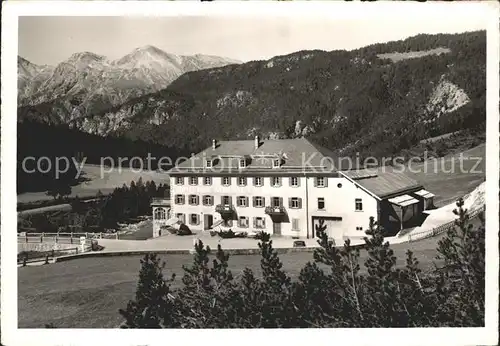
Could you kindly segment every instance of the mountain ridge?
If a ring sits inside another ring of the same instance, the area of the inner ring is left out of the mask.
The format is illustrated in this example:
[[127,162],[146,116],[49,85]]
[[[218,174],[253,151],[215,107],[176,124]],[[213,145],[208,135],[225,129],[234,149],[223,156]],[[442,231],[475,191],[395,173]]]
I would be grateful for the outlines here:
[[[86,132],[102,135],[124,136],[181,148],[195,152],[209,144],[212,138],[225,139],[237,139],[248,138],[258,134],[265,138],[291,138],[299,136],[310,137],[321,145],[349,155],[357,151],[365,154],[393,154],[403,150],[408,150],[422,139],[466,128],[475,128],[485,123],[486,62],[486,36],[484,31],[458,34],[419,35],[403,40],[377,44],[350,51],[338,50],[328,52],[319,50],[301,51],[268,59],[185,72],[163,89],[131,97],[125,102],[78,116],[68,116],[66,106],[53,102],[19,109],[21,117],[44,118],[48,122],[62,121]],[[383,56],[390,53],[393,59]]]

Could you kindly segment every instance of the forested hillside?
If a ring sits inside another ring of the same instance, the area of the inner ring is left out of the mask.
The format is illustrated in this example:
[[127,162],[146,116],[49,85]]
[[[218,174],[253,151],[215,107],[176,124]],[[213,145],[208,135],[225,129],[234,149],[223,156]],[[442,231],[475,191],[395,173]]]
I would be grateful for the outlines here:
[[[109,109],[70,121],[69,126],[103,136],[110,135],[160,144],[186,152],[195,152],[210,145],[212,138],[224,139],[249,138],[257,134],[269,138],[285,138],[305,136],[344,155],[352,155],[357,152],[362,156],[385,156],[400,153],[419,145],[420,140],[464,129],[467,137],[484,137],[486,86],[486,33],[483,31],[459,34],[420,35],[401,41],[377,44],[352,51],[303,51],[284,56],[278,56],[266,61],[257,61],[184,73],[164,90],[136,98]],[[40,119],[50,114],[50,104],[18,109],[22,119]]]
[[[17,154],[18,158],[17,173],[17,193],[43,191],[54,188],[54,183],[60,187],[71,186],[85,179],[85,177],[76,177],[77,170],[72,160],[76,160],[78,165],[85,159],[85,164],[101,164],[101,158],[110,157],[117,168],[119,163],[119,158],[127,158],[128,160],[121,163],[122,167],[129,167],[129,160],[133,157],[143,158],[144,169],[157,169],[158,157],[177,157],[190,154],[189,153],[150,142],[110,136],[106,137],[85,133],[75,129],[71,129],[66,125],[51,125],[30,121],[26,121],[18,124]],[[60,160],[60,168],[62,172],[57,180],[55,169],[56,158],[68,158],[71,163],[67,171],[64,161]],[[148,154],[155,159],[151,159],[151,167],[146,167]],[[45,159],[40,161],[40,167],[36,166],[38,160],[43,157],[50,159],[50,163]],[[26,169],[23,168],[23,159],[33,157],[36,161],[30,159],[25,162]],[[135,165],[139,164],[139,160],[134,160]],[[170,167],[161,167],[166,170]],[[104,162],[109,163],[109,159]]]

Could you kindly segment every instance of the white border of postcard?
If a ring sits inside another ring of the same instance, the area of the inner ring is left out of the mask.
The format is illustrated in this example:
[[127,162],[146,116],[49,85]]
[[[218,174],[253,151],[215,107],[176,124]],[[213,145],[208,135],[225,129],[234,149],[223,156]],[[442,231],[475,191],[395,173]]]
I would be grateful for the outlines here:
[[[7,1],[2,3],[2,50],[1,161],[1,225],[2,229],[1,256],[1,330],[2,344],[9,345],[164,345],[227,344],[250,345],[275,343],[301,346],[313,343],[343,344],[447,345],[492,345],[498,342],[498,254],[499,150],[498,143],[499,115],[499,6],[494,2],[432,2],[428,3],[404,2],[347,3],[343,2],[253,2],[226,1],[212,2],[182,1],[171,2],[141,1],[45,1]],[[453,16],[458,20],[472,16],[482,16],[487,30],[487,177],[486,200],[487,206],[486,229],[486,251],[488,259],[486,266],[486,327],[480,328],[365,329],[361,330],[351,329],[226,330],[153,330],[87,329],[17,329],[17,266],[15,260],[17,218],[16,213],[16,126],[18,17],[30,15],[79,16],[176,16],[180,15],[231,16],[273,16],[277,15],[289,17],[321,16],[333,19],[368,18],[402,18],[406,16],[421,17],[423,25],[428,21]]]

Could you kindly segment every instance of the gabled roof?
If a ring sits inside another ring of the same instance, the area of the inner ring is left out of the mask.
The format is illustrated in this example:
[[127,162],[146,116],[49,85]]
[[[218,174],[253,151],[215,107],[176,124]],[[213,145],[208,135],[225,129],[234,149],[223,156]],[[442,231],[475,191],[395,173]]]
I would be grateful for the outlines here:
[[273,160],[281,156],[283,159],[279,172],[315,171],[325,173],[331,173],[337,171],[335,155],[329,150],[313,143],[304,138],[298,138],[294,139],[261,140],[258,148],[255,148],[255,140],[247,140],[223,141],[218,142],[215,150],[211,146],[187,160],[179,164],[168,172],[170,173],[191,172],[202,173],[207,159],[214,158],[212,171],[216,172],[237,171],[239,164],[239,158],[247,157],[248,161],[247,166],[243,171],[249,172],[262,171],[275,171],[272,166]]
[[354,170],[340,172],[345,176],[352,180],[361,187],[382,199],[397,195],[402,193],[421,189],[423,187],[417,181],[400,172],[395,172],[393,168],[389,167],[380,167],[376,168]]

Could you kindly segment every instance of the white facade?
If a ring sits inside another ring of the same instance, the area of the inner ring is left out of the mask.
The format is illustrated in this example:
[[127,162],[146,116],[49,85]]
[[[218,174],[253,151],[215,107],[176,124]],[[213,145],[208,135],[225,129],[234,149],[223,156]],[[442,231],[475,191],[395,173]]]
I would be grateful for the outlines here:
[[[195,232],[209,229],[211,225],[221,219],[221,214],[215,211],[216,206],[223,203],[222,196],[229,196],[235,211],[232,224],[223,224],[214,228],[229,229],[236,231],[257,232],[261,230],[271,234],[309,238],[315,237],[314,224],[320,218],[324,218],[328,227],[327,232],[331,238],[340,239],[350,236],[363,236],[368,226],[370,217],[377,219],[378,208],[377,199],[355,185],[344,177],[332,177],[294,176],[293,182],[291,176],[280,176],[281,184],[275,188],[271,184],[273,177],[258,176],[262,179],[263,186],[254,186],[254,177],[246,176],[246,185],[242,186],[238,184],[240,176],[228,177],[214,176],[205,181],[206,176],[193,177],[183,176],[183,184],[178,184],[179,175],[171,177],[170,187],[171,215],[183,217],[186,225]],[[285,211],[283,217],[272,217],[265,212],[266,206],[271,206],[271,198],[279,198]],[[253,197],[264,197],[265,203],[260,207],[254,206]],[[212,205],[203,205],[203,196],[212,196],[213,201]],[[264,227],[255,227],[255,218],[261,218],[266,221]],[[239,224],[240,217],[248,217],[248,228]],[[245,197],[248,205],[240,206],[236,200],[240,197]],[[184,196],[184,203],[180,205],[178,196]],[[223,184],[224,180],[230,179],[230,185]],[[197,185],[192,185],[191,179],[197,180]],[[190,198],[192,203],[197,201],[196,205],[190,204]],[[210,186],[205,184],[211,182]],[[318,209],[323,205],[323,209]]]

